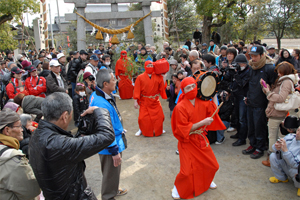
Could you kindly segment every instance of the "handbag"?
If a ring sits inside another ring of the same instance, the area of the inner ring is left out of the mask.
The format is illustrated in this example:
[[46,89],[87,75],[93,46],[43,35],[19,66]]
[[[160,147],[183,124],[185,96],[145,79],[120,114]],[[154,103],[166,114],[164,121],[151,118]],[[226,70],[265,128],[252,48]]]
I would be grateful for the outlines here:
[[[276,103],[274,104],[274,108],[279,111],[285,111],[294,110],[300,107],[300,95],[298,91],[295,91],[293,81],[292,84],[292,93],[288,95],[285,101],[281,103]],[[282,85],[281,83],[280,90],[281,90]],[[279,92],[280,94],[280,91]]]

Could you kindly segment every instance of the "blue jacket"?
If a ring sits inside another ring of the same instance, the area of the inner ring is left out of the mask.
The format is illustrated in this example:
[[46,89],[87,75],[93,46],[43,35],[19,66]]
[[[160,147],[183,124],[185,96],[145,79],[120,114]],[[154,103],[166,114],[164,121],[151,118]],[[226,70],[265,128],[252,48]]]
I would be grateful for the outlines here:
[[105,98],[104,92],[97,87],[96,86],[96,91],[92,93],[91,97],[90,98],[90,106],[96,106],[102,108],[106,108],[109,112],[115,135],[115,139],[113,143],[105,149],[99,152],[99,154],[106,155],[113,155],[113,156],[118,154],[125,150],[125,146],[122,137],[123,127],[120,119],[116,110],[115,109]]

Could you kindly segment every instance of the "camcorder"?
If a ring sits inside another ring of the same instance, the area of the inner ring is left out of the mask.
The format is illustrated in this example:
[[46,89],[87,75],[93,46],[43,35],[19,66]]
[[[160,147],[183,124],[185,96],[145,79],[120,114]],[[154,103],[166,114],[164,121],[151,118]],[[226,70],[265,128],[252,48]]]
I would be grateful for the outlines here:
[[78,130],[75,136],[76,138],[81,136],[82,135],[88,135],[93,134],[94,120],[94,118],[92,114],[88,114],[82,117],[82,116],[79,117]]

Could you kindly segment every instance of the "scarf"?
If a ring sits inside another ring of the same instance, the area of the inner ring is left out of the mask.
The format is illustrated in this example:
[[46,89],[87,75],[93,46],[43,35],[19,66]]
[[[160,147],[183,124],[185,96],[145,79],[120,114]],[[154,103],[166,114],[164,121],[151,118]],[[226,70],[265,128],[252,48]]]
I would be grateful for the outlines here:
[[249,61],[249,65],[251,66],[253,70],[258,70],[262,68],[264,65],[265,67],[266,61],[266,55],[263,55],[259,61],[258,62],[254,62],[251,60]]
[[17,139],[10,136],[7,136],[3,134],[0,134],[0,142],[6,146],[8,146],[16,149],[17,151],[20,147],[20,144],[18,140]]

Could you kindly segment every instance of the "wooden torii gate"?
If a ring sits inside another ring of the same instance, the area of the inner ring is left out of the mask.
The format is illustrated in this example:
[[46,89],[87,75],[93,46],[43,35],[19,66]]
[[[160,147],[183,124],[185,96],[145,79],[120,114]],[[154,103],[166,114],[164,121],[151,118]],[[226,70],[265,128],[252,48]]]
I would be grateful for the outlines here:
[[[84,16],[89,20],[110,19],[121,19],[140,18],[144,16],[150,12],[151,1],[152,3],[156,0],[64,0],[65,3],[74,3],[78,13]],[[65,14],[66,21],[70,21],[72,20],[77,21],[77,50],[86,49],[86,32],[85,30],[86,26],[86,22],[80,17],[76,13]],[[151,17],[161,17],[161,11],[153,11],[150,16],[146,17],[143,21],[144,25],[145,38],[146,44],[154,45]],[[87,4],[111,4],[111,12],[91,13],[85,13],[85,9]],[[135,3],[137,2],[142,3],[142,11],[134,11],[118,12],[118,3]]]

